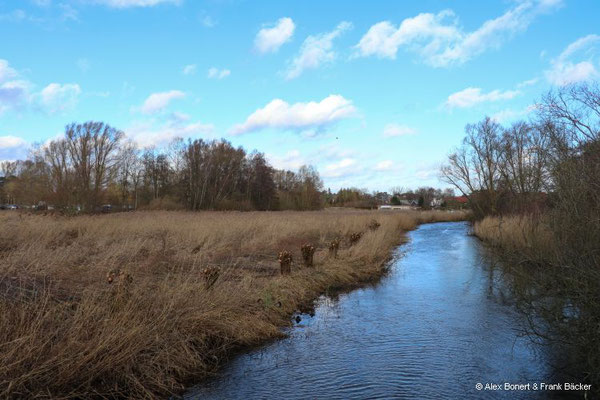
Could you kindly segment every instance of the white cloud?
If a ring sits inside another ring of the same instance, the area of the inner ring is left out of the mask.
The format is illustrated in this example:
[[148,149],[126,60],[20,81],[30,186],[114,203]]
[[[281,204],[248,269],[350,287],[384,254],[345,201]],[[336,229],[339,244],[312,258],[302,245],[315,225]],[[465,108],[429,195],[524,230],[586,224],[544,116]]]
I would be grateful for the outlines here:
[[318,102],[301,102],[290,104],[280,99],[275,99],[270,102],[264,107],[257,110],[250,115],[244,123],[238,124],[231,129],[230,133],[236,135],[268,128],[273,128],[291,130],[298,130],[315,129],[320,130],[331,124],[343,119],[350,117],[355,114],[356,110],[351,101],[346,99],[340,95],[331,95]]
[[231,71],[229,69],[225,69],[219,70],[219,69],[215,67],[211,67],[208,71],[208,75],[207,73],[208,78],[213,79],[222,79],[230,75]]
[[295,30],[295,25],[292,19],[288,17],[284,17],[279,19],[275,25],[271,27],[264,27],[256,35],[254,43],[256,49],[261,53],[276,52],[282,45],[290,40]]
[[[551,68],[546,71],[546,77],[551,84],[562,86],[593,79],[600,75],[594,63],[594,58],[597,54],[600,42],[600,35],[590,34],[577,40],[569,45],[557,58],[551,61]],[[582,53],[587,59],[577,62],[574,58]]]
[[317,68],[322,64],[331,62],[336,58],[336,53],[332,50],[333,44],[333,40],[341,35],[345,31],[353,26],[347,22],[341,22],[334,30],[330,32],[314,36],[308,36],[303,43],[298,54],[291,62],[286,74],[286,79],[293,79],[301,75],[304,70]]
[[29,101],[29,93],[30,83],[22,80],[14,80],[2,83],[0,80],[0,115],[7,110],[17,107]]
[[22,159],[26,157],[29,148],[29,144],[23,139],[19,137],[13,136],[0,136],[0,161]]
[[390,160],[386,160],[379,162],[375,165],[374,170],[379,171],[388,171],[393,170],[397,167],[396,166],[394,162]]
[[503,123],[524,117],[536,109],[536,105],[530,105],[521,109],[516,109],[518,110],[508,108],[500,111],[492,115],[491,117],[495,122],[499,123]]
[[30,100],[30,89],[32,85],[31,83],[25,80],[19,79],[19,74],[16,70],[12,68],[6,60],[0,59],[0,116],[9,109],[13,109],[29,102]]
[[324,167],[322,174],[323,177],[330,178],[338,178],[350,175],[359,172],[359,167],[356,159],[348,158],[344,158],[338,162],[329,164]]
[[415,171],[414,176],[420,180],[430,180],[438,177],[440,172],[440,165],[436,164],[424,164],[426,165],[421,165],[417,167]]
[[327,159],[350,158],[354,157],[357,154],[355,150],[348,148],[342,148],[338,143],[334,143],[321,146],[314,152],[313,158],[320,159],[324,158]]
[[190,64],[183,67],[182,72],[185,75],[192,75],[196,73],[197,69],[197,65],[195,64]]
[[148,114],[154,114],[163,111],[169,104],[172,100],[179,99],[185,97],[185,93],[181,91],[177,90],[173,90],[166,92],[154,93],[149,96],[144,102],[140,109],[143,113]]
[[64,84],[52,83],[48,85],[40,92],[39,97],[40,103],[47,112],[52,113],[63,112],[74,108],[77,103],[81,90],[80,86],[77,84]]
[[301,154],[298,150],[289,150],[283,157],[275,154],[266,154],[266,156],[272,166],[277,169],[286,170],[296,170],[304,165],[310,164]]
[[3,83],[10,79],[11,79],[17,76],[17,71],[12,68],[9,65],[8,61],[1,59],[0,60],[0,83]]
[[481,88],[470,87],[450,95],[445,104],[450,108],[469,108],[485,102],[492,102],[511,99],[517,96],[521,92],[514,90],[509,90],[505,91],[495,90],[487,93],[483,93]]
[[185,138],[200,135],[211,135],[214,131],[214,125],[197,122],[189,122],[191,118],[189,115],[177,112],[172,114],[167,122],[148,121],[136,123],[126,130],[127,136],[140,147],[146,147],[166,145],[176,138]]
[[521,88],[531,86],[536,84],[539,80],[539,78],[531,78],[533,79],[526,80],[517,84],[517,88]]
[[385,125],[383,133],[384,137],[390,137],[410,135],[416,134],[416,129],[403,125],[392,123]]
[[50,114],[67,111],[75,107],[82,92],[79,85],[74,83],[61,84],[57,83],[51,83],[44,87],[40,92],[32,93],[33,83],[22,79],[17,71],[9,66],[8,62],[0,59],[0,115],[7,110],[32,105],[39,110],[43,110]]
[[425,63],[435,67],[444,67],[454,64],[461,64],[491,48],[497,48],[505,41],[516,34],[525,30],[539,14],[548,12],[560,6],[562,1],[556,0],[525,0],[495,19],[487,20],[477,29],[471,32],[464,32],[460,26],[458,19],[451,10],[445,10],[437,14],[421,13],[414,17],[405,19],[397,26],[388,21],[379,22],[371,27],[355,47],[355,56],[374,56],[385,58],[395,59],[399,48],[404,48],[419,55]]
[[22,146],[26,144],[25,140],[19,137],[13,136],[0,136],[0,148],[3,149],[17,147]]
[[180,4],[182,0],[88,0],[88,2],[91,2],[104,5],[115,8],[120,8],[143,7],[150,7],[162,4]]

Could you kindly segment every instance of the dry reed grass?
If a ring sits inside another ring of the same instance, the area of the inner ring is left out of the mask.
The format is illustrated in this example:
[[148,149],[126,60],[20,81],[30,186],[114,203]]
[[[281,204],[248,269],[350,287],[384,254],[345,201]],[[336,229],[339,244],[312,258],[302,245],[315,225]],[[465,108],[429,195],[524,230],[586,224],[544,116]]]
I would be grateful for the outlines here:
[[[465,214],[434,212],[376,212],[347,210],[342,211],[258,213],[216,212],[142,212],[97,216],[66,217],[26,215],[9,212],[0,214],[0,377],[0,398],[148,398],[178,393],[190,382],[201,379],[214,371],[238,348],[257,344],[282,335],[280,328],[288,324],[294,311],[328,289],[351,287],[381,275],[392,248],[402,241],[402,232],[415,228],[419,223],[465,219]],[[290,275],[280,276],[277,253],[287,248],[296,259],[301,259],[301,246],[307,242],[315,247],[313,269],[294,264]],[[340,246],[338,258],[328,256],[329,243],[354,232],[365,232],[353,247]],[[377,230],[367,228],[374,221],[380,224]]]
[[537,218],[527,215],[517,215],[500,217],[490,216],[474,223],[473,230],[474,234],[484,241],[496,247],[502,248],[504,252],[514,254],[521,254],[523,259],[532,262],[542,264],[550,262],[556,257],[556,246],[553,234],[549,227],[543,219]]

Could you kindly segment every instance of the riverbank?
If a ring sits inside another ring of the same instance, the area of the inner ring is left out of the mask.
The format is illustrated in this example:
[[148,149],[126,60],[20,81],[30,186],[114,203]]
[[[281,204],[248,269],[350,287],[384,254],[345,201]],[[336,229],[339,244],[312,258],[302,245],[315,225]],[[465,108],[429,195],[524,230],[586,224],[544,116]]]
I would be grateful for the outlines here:
[[[600,396],[600,323],[600,302],[598,298],[600,277],[597,261],[597,248],[589,252],[583,250],[577,251],[572,238],[578,237],[574,232],[563,231],[565,225],[557,222],[552,215],[528,216],[487,217],[473,224],[473,233],[487,244],[493,248],[493,254],[498,257],[506,280],[510,282],[511,290],[517,300],[518,307],[528,319],[527,334],[534,339],[555,347],[568,355],[567,368],[577,380],[592,385],[588,394],[593,398]],[[579,232],[583,248],[595,233],[589,231],[590,239]]]
[[[315,212],[235,213],[144,212],[71,218],[4,213],[0,216],[3,241],[0,245],[0,378],[0,396],[9,398],[38,397],[123,397],[138,398],[179,394],[188,382],[200,380],[214,372],[238,349],[259,344],[282,335],[280,328],[288,325],[292,314],[320,294],[334,288],[350,288],[381,276],[393,248],[402,242],[404,233],[422,223],[465,219],[465,214],[436,212],[388,212],[341,210]],[[281,251],[289,251],[294,259],[290,274],[282,276],[277,258]],[[315,248],[313,268],[302,266],[301,247],[305,243]],[[329,246],[337,239],[341,240],[337,259],[330,253]]]

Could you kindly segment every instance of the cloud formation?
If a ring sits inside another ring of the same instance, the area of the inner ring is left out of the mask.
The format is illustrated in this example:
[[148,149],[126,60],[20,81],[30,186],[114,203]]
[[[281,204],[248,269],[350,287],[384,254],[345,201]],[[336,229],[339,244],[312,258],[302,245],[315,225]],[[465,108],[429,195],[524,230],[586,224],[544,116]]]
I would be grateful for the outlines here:
[[333,46],[333,40],[338,37],[344,32],[352,27],[352,24],[348,22],[341,22],[333,31],[315,36],[308,36],[301,46],[299,54],[293,58],[286,73],[286,79],[293,79],[301,75],[305,69],[316,69],[323,64],[331,62],[335,59],[336,53],[332,50]]
[[[545,72],[546,77],[551,84],[563,86],[596,78],[600,75],[594,63],[597,54],[600,47],[600,36],[595,34],[590,34],[575,41],[567,46],[563,52],[555,59],[551,61],[551,68]],[[577,56],[584,54],[585,60],[576,61]]]
[[378,162],[373,169],[376,171],[390,171],[395,169],[396,167],[395,163],[391,160],[383,160],[385,161]]
[[9,65],[7,61],[0,59],[0,115],[8,110],[31,106],[38,110],[42,110],[50,114],[67,111],[73,109],[77,104],[82,91],[79,85],[75,83],[59,84],[61,83],[51,83],[43,88],[40,92],[33,93],[32,89],[34,85],[30,82],[21,78],[19,73]]
[[27,142],[23,139],[19,137],[8,135],[10,136],[0,136],[0,161],[22,159],[26,157],[29,146]]
[[144,102],[140,109],[142,113],[149,114],[155,114],[160,112],[164,110],[169,104],[172,100],[179,99],[185,97],[185,93],[181,91],[177,90],[171,90],[171,91],[156,93],[151,94]]
[[324,167],[322,174],[323,177],[330,178],[338,178],[348,176],[357,173],[360,169],[356,159],[350,158],[345,158],[337,162],[329,164]]
[[162,4],[175,4],[177,5],[181,3],[181,0],[88,0],[88,2],[105,5],[109,7],[118,8],[146,7],[150,7]]
[[126,130],[127,136],[140,147],[144,148],[147,147],[166,145],[174,139],[179,138],[186,138],[201,135],[211,135],[214,131],[214,125],[210,124],[206,124],[198,121],[192,123],[190,115],[178,112],[174,112],[166,120],[161,122],[155,120],[138,122]]
[[508,100],[514,98],[521,93],[517,90],[510,90],[504,91],[496,90],[486,93],[482,93],[482,88],[470,87],[461,91],[451,94],[445,103],[448,108],[469,108],[485,102],[493,102],[503,100]]
[[288,17],[284,17],[279,19],[275,25],[271,27],[264,27],[256,35],[254,43],[256,49],[261,53],[276,52],[282,45],[290,40],[295,30],[295,25],[292,19]]
[[416,130],[413,128],[407,126],[394,123],[390,123],[385,126],[383,133],[384,137],[390,137],[410,135],[416,134]]
[[73,109],[77,104],[79,96],[81,93],[81,87],[77,84],[66,84],[52,83],[48,85],[40,92],[39,97],[40,105],[49,113],[55,113],[62,112]]
[[0,59],[0,115],[6,111],[19,106],[29,101],[29,91],[31,84],[24,80],[19,79],[19,73],[9,65],[8,61]]
[[185,75],[192,75],[196,73],[197,69],[197,65],[195,64],[190,64],[183,67],[182,72]]
[[275,99],[270,102],[264,107],[257,110],[250,115],[245,122],[234,126],[230,131],[231,135],[236,135],[268,128],[272,128],[288,130],[307,130],[311,129],[320,130],[331,124],[354,115],[356,110],[351,101],[346,99],[340,95],[330,95],[319,102],[301,102],[290,104],[280,99]]
[[215,67],[211,67],[208,71],[207,75],[209,79],[221,79],[225,78],[229,76],[231,72],[229,69],[225,69],[219,70],[219,69]]
[[437,14],[427,13],[421,13],[414,17],[404,19],[397,27],[389,21],[383,21],[371,26],[355,47],[355,56],[360,57],[375,56],[381,58],[395,59],[400,48],[404,48],[419,55],[423,62],[434,67],[445,67],[457,64],[462,64],[491,48],[496,48],[516,34],[525,30],[538,15],[549,12],[561,5],[562,0],[527,0],[522,1],[499,17],[486,21],[477,29],[471,32],[464,32],[459,25],[459,21],[453,11],[445,10]]

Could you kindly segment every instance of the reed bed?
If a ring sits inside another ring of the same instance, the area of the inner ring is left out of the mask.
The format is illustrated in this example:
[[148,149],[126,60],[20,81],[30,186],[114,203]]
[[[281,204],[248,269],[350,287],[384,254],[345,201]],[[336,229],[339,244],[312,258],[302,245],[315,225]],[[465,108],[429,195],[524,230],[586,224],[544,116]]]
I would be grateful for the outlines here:
[[[393,248],[404,240],[403,233],[425,222],[463,220],[466,214],[457,212],[387,212],[344,210],[329,210],[314,212],[138,212],[108,215],[71,217],[31,215],[3,211],[0,218],[0,398],[143,398],[166,397],[181,392],[189,383],[203,379],[213,373],[238,349],[259,344],[282,335],[280,328],[289,324],[291,315],[320,294],[334,288],[349,288],[381,276]],[[278,254],[283,251],[292,253],[291,274],[281,275]],[[301,247],[314,246],[313,267],[304,267]],[[330,246],[337,241],[340,245],[335,258],[330,252]],[[362,236],[350,247],[351,235],[360,232]]]
[[533,262],[542,264],[554,261],[557,256],[556,252],[557,248],[554,236],[549,226],[543,218],[538,218],[528,215],[516,215],[512,216],[489,216],[473,224],[473,233],[482,240],[495,247],[501,248],[505,254],[509,254],[518,255],[529,262]]

